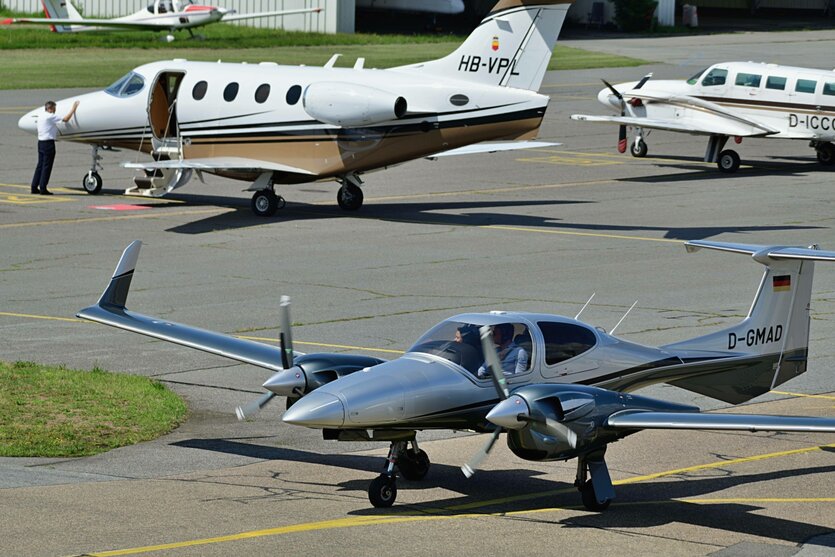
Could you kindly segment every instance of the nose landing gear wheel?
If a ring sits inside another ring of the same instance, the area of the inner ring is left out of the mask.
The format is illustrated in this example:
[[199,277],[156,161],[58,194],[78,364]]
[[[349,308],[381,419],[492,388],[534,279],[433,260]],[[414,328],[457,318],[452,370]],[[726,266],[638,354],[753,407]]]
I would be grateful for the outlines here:
[[588,480],[579,488],[582,498],[583,504],[587,510],[595,512],[601,512],[607,509],[611,503],[611,499],[605,499],[602,503],[597,500],[592,480]]
[[822,143],[817,150],[817,159],[822,165],[829,166],[835,164],[835,146],[830,143]]
[[84,190],[89,194],[94,195],[99,193],[102,187],[103,182],[102,179],[98,173],[93,171],[86,174],[82,180],[81,184]]
[[274,215],[279,206],[283,207],[285,203],[284,199],[278,196],[271,190],[264,189],[256,192],[253,196],[251,202],[251,209],[256,216],[268,217]]
[[725,150],[720,152],[717,161],[717,165],[720,172],[729,174],[734,173],[739,169],[740,163],[740,157],[734,150]]
[[396,499],[397,491],[396,482],[395,478],[385,475],[380,475],[371,482],[368,492],[369,500],[374,507],[379,508],[387,508],[392,506]]
[[630,152],[632,156],[638,158],[642,158],[646,156],[648,151],[648,147],[646,143],[642,140],[637,140],[639,141],[633,142],[630,148]]
[[343,210],[352,211],[356,211],[362,206],[364,197],[362,191],[357,185],[346,183],[338,189],[337,200],[338,204]]

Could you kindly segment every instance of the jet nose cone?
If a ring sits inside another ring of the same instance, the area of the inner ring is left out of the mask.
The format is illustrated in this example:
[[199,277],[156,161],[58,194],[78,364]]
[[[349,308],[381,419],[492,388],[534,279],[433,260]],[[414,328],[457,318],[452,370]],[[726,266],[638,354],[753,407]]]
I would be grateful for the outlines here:
[[279,396],[299,396],[303,391],[306,385],[306,379],[302,370],[297,365],[284,370],[280,371],[272,375],[262,386]]
[[285,412],[282,419],[287,423],[314,428],[339,428],[344,424],[345,412],[342,402],[334,395],[314,391],[301,399]]
[[40,109],[36,109],[31,111],[19,119],[18,127],[22,130],[28,133],[35,134],[37,133],[37,116]]
[[527,422],[518,420],[517,416],[521,414],[528,416],[530,412],[529,408],[525,400],[517,395],[512,395],[498,404],[487,414],[486,419],[495,425],[509,429],[520,429],[524,427]]

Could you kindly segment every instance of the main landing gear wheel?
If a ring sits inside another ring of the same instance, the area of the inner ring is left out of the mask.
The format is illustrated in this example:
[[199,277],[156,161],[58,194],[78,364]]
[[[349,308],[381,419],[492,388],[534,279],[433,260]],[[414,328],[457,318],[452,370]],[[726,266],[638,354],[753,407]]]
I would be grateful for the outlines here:
[[581,495],[583,504],[587,510],[595,512],[601,512],[607,509],[611,503],[611,499],[607,499],[602,502],[599,502],[596,496],[592,480],[588,479],[579,489]]
[[362,190],[357,186],[347,182],[342,185],[338,191],[337,198],[338,205],[344,210],[351,211],[356,211],[362,206],[364,197]]
[[278,209],[283,207],[287,204],[283,197],[277,195],[271,190],[266,189],[255,192],[251,201],[251,207],[254,214],[258,216],[268,217],[273,216]]
[[725,150],[720,152],[717,161],[717,165],[720,172],[729,174],[734,173],[740,168],[740,157],[734,150]]
[[385,475],[380,475],[371,482],[368,492],[369,500],[374,507],[379,508],[387,508],[392,506],[396,499],[397,491],[395,478]]
[[81,184],[84,190],[89,194],[94,195],[99,193],[102,187],[103,182],[101,177],[97,172],[91,171],[86,174],[82,180]]
[[648,145],[642,140],[640,138],[637,142],[633,142],[630,148],[630,152],[632,156],[638,158],[642,158],[646,156],[648,151]]
[[827,142],[822,144],[816,149],[817,153],[817,158],[819,162],[823,165],[828,166],[835,164],[835,146],[832,144]]
[[422,450],[414,451],[414,449],[409,449],[397,460],[398,469],[405,480],[416,481],[422,480],[428,472],[431,465],[429,458],[426,452]]

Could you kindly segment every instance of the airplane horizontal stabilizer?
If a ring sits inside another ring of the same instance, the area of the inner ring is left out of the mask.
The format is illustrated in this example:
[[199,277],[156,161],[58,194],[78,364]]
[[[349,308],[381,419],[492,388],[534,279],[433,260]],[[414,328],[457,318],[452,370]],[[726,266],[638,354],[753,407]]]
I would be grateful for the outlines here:
[[741,431],[828,432],[835,433],[835,418],[780,416],[744,414],[683,413],[624,410],[611,415],[607,419],[606,426],[618,429],[669,429],[692,430],[730,430]]
[[745,137],[759,137],[769,135],[777,131],[752,130],[753,123],[744,124],[729,120],[716,120],[703,124],[698,124],[692,120],[672,120],[652,119],[640,117],[618,116],[606,116],[575,114],[570,116],[572,120],[596,123],[613,123],[650,129],[656,129],[702,135],[721,135]]
[[142,242],[135,241],[125,249],[108,286],[97,304],[83,309],[77,313],[77,317],[138,333],[158,339],[193,348],[274,371],[282,370],[281,348],[202,329],[128,311],[124,306]]
[[553,147],[561,145],[562,143],[537,141],[513,141],[511,142],[503,142],[481,143],[473,144],[462,147],[440,152],[426,157],[428,159],[433,160],[442,157],[484,153],[491,153],[503,151]]
[[835,261],[835,252],[808,248],[777,246],[719,242],[704,240],[692,240],[685,243],[686,250],[691,253],[703,248],[750,255],[765,256],[774,260],[783,259],[802,259],[816,261]]
[[209,171],[220,170],[265,171],[273,171],[310,176],[315,175],[315,173],[304,169],[269,161],[239,157],[214,157],[210,158],[196,158],[180,160],[158,161],[152,161],[136,163],[128,162],[121,164],[124,168],[145,170],[164,169],[189,169]]

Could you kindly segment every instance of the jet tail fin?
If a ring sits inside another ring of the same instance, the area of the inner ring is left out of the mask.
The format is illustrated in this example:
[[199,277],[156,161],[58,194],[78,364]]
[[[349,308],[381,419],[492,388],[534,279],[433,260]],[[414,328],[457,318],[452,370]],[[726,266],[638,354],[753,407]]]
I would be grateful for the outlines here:
[[740,403],[760,395],[806,371],[810,320],[810,307],[814,261],[835,261],[835,252],[818,250],[815,245],[809,248],[728,243],[708,241],[691,241],[686,244],[687,251],[692,252],[703,248],[748,255],[766,268],[748,314],[740,323],[717,332],[661,347],[686,359],[698,358],[698,354],[714,354],[723,353],[740,361],[738,366],[721,365],[718,371],[711,371],[710,362],[705,362],[704,372],[670,382],[676,386],[732,403]]
[[568,9],[573,0],[499,0],[490,13],[456,50],[444,58],[401,68],[411,70],[418,70],[454,79],[537,91],[540,87]]

